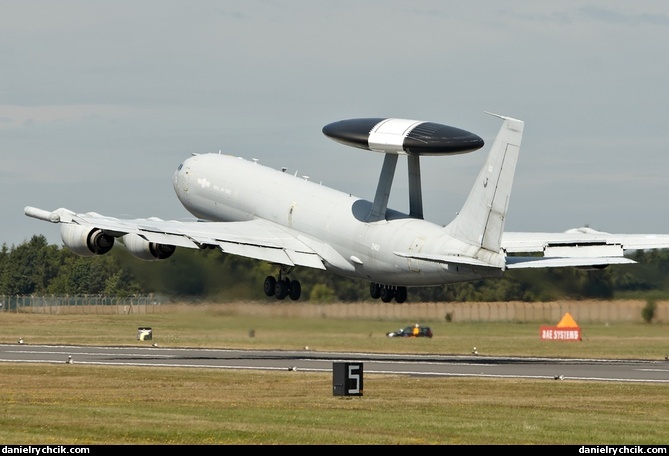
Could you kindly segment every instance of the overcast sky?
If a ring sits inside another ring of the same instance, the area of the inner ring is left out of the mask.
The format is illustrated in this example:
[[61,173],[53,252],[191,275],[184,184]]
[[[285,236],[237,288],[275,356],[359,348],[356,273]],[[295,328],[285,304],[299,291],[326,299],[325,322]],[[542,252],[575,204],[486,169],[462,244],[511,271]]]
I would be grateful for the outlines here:
[[[487,141],[483,149],[462,156],[422,158],[425,218],[445,225],[461,207],[502,121],[484,114],[485,110],[525,120],[525,130],[506,225],[508,231],[560,231],[583,225],[615,233],[669,233],[669,3],[665,0],[628,2],[623,0],[540,2],[522,1],[356,0],[134,1],[3,0],[0,18],[0,208],[3,214],[0,240],[9,246],[21,244],[35,234],[44,234],[50,243],[61,244],[58,227],[23,215],[26,205],[52,210],[59,207],[120,217],[189,218],[172,190],[172,175],[181,161],[194,153],[223,152],[259,161],[372,200],[384,156],[332,142],[320,129],[329,122],[358,117],[398,117],[442,123],[472,131]],[[400,159],[389,206],[407,212],[406,160]]]

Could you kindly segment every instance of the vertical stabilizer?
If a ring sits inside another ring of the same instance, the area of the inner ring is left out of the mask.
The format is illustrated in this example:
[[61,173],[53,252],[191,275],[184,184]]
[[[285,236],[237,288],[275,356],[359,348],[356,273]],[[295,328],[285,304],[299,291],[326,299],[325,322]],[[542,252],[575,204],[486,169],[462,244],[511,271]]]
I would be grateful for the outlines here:
[[488,156],[462,209],[451,223],[445,227],[446,232],[450,235],[467,243],[496,253],[500,252],[500,244],[514,176],[524,126],[524,122],[513,118],[491,114],[504,120],[495,139]]

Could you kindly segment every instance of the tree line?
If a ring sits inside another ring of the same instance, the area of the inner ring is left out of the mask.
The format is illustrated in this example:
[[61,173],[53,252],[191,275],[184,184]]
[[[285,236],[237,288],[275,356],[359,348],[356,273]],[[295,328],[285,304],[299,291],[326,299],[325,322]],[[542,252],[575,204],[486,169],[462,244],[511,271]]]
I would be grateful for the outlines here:
[[[101,295],[125,297],[134,295],[157,294],[173,300],[194,299],[223,302],[244,299],[276,299],[265,297],[262,284],[266,275],[277,275],[276,267],[265,262],[223,253],[217,250],[178,249],[170,259],[154,262],[139,261],[122,247],[115,247],[109,254],[83,258],[63,247],[48,243],[44,235],[34,235],[31,239],[17,246],[3,244],[0,254],[0,295]],[[640,263],[633,265],[613,265],[600,270],[585,270],[573,268],[510,270],[501,278],[432,287],[410,288],[409,301],[435,302],[444,301],[550,301],[560,299],[633,299],[662,298],[669,295],[669,250],[636,251],[631,257]],[[302,285],[302,300],[321,302],[370,300],[368,282],[340,277],[323,271],[307,268],[296,268],[291,275],[299,279]]]

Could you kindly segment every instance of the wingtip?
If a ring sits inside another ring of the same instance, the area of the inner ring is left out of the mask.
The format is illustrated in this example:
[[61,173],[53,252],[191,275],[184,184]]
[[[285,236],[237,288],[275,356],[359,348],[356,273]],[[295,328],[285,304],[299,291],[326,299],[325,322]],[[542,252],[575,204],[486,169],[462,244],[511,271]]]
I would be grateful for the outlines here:
[[57,212],[53,211],[49,211],[29,206],[24,207],[24,214],[30,217],[49,222],[56,223],[60,222],[60,216]]

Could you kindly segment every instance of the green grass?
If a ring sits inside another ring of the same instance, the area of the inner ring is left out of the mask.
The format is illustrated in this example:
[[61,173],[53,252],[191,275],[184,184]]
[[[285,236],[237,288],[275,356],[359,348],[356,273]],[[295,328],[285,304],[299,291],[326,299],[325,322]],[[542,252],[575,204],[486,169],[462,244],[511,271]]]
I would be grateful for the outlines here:
[[[666,445],[669,440],[669,384],[503,379],[432,378],[366,374],[363,397],[333,397],[331,373],[135,367],[118,367],[65,364],[51,365],[0,363],[0,441],[4,444],[484,444]],[[662,359],[669,353],[669,327],[661,325],[622,324],[583,326],[583,342],[540,342],[538,325],[506,323],[461,323],[429,322],[436,336],[431,339],[389,339],[384,333],[406,325],[407,321],[378,321],[282,318],[225,314],[212,305],[143,315],[48,315],[0,313],[0,343],[14,343],[21,336],[27,344],[71,344],[148,346],[154,342],[162,346],[235,348],[270,348],[383,352],[468,354],[475,345],[481,355],[498,355]],[[153,327],[153,341],[137,341],[136,334],[139,326]]]
[[[415,353],[426,354],[470,354],[474,346],[481,355],[503,355],[580,358],[646,359],[655,360],[664,359],[669,353],[669,325],[639,323],[581,324],[583,340],[579,342],[541,341],[540,336],[540,323],[452,322],[441,320],[422,322],[432,328],[435,337],[428,339],[386,338],[385,333],[413,323],[406,320],[378,320],[282,317],[231,313],[223,306],[210,305],[206,306],[160,306],[156,313],[118,315],[88,314],[64,314],[0,313],[1,324],[0,343],[15,343],[19,337],[32,344],[111,345],[151,345],[137,340],[137,329],[144,326],[153,328],[153,341],[161,346],[266,349],[302,349],[307,346],[314,350]],[[248,337],[252,329],[256,336]]]

